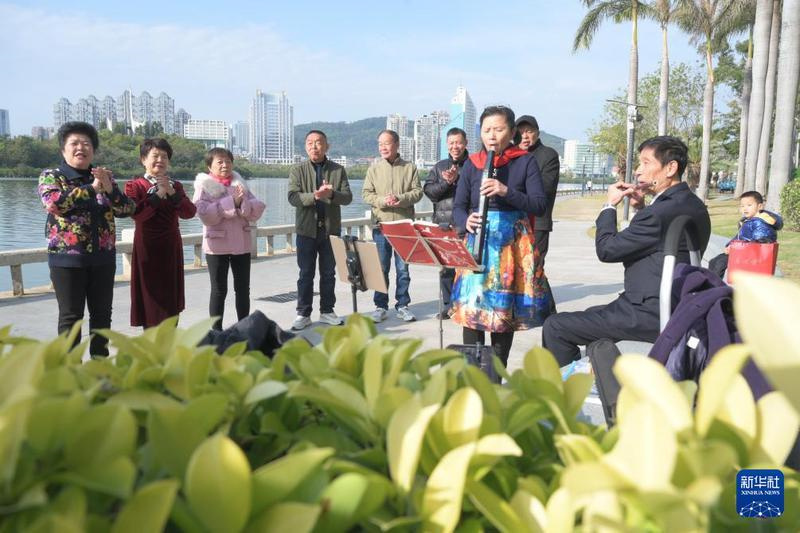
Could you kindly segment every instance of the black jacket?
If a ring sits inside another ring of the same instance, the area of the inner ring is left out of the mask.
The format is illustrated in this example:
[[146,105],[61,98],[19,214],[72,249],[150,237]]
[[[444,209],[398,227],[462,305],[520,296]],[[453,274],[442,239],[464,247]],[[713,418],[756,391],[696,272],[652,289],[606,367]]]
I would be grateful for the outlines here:
[[559,178],[560,163],[557,151],[542,144],[541,140],[537,138],[537,141],[529,150],[534,156],[539,167],[543,185],[544,191],[547,197],[547,208],[546,213],[542,216],[535,218],[535,230],[552,231],[552,214],[555,201]]
[[458,181],[452,184],[447,183],[443,178],[441,172],[450,168],[453,164],[457,165],[460,174],[463,166],[468,157],[468,153],[466,149],[458,161],[454,161],[451,156],[438,162],[430,171],[423,187],[423,192],[433,203],[434,212],[432,222],[437,224],[446,223],[452,225],[454,224],[453,215],[453,201]]
[[[705,205],[689,188],[686,183],[682,182],[661,193],[650,205],[645,207],[635,215],[626,229],[617,232],[616,209],[603,209],[596,220],[596,253],[601,262],[622,262],[625,268],[624,279],[624,293],[628,300],[635,304],[640,304],[649,298],[658,298],[664,257],[664,238],[671,221],[681,215],[689,215],[698,226],[701,250],[705,251],[710,235],[710,218]],[[678,263],[689,263],[688,249],[682,239],[677,258]]]

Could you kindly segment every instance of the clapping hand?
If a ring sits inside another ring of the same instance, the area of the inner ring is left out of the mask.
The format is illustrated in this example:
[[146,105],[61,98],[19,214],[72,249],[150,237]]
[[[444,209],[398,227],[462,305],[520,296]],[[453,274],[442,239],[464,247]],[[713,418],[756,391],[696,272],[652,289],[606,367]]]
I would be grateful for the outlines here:
[[333,197],[333,189],[332,185],[327,182],[327,180],[323,180],[322,185],[314,192],[314,196],[316,200],[327,199]]
[[159,197],[163,198],[168,195],[171,195],[175,193],[175,191],[169,177],[165,175],[160,175],[155,177],[156,179],[156,183],[158,188],[157,193]]
[[441,172],[441,175],[445,182],[452,185],[457,181],[458,177],[458,169],[454,163],[450,168]]
[[94,179],[92,185],[96,192],[110,194],[113,188],[112,181],[112,172],[108,169],[104,167],[93,167],[91,172]]
[[234,190],[233,194],[233,198],[234,202],[236,208],[240,208],[243,200],[245,196],[245,192],[243,187],[241,183],[237,183]]
[[384,199],[384,205],[387,207],[394,207],[399,205],[399,199],[393,194],[388,194]]

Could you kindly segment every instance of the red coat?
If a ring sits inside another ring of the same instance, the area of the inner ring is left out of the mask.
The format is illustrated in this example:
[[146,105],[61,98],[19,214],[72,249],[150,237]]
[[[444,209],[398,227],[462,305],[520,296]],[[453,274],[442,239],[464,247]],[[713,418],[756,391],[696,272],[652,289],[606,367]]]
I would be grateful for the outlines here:
[[136,202],[136,210],[132,217],[135,222],[135,230],[131,277],[131,325],[149,327],[157,325],[165,319],[180,313],[185,308],[184,291],[184,266],[182,244],[179,227],[179,218],[188,219],[195,215],[196,207],[186,195],[182,185],[178,181],[174,182],[175,195],[160,200],[153,194],[147,195],[152,183],[143,177],[136,177],[125,185],[125,194]]

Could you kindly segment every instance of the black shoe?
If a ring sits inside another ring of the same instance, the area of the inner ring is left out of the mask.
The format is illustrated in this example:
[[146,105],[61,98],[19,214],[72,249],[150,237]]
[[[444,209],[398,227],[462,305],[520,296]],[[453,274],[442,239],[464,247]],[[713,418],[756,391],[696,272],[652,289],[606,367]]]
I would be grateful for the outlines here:
[[435,318],[438,319],[445,320],[449,320],[450,316],[449,311],[445,311],[440,313],[436,313]]

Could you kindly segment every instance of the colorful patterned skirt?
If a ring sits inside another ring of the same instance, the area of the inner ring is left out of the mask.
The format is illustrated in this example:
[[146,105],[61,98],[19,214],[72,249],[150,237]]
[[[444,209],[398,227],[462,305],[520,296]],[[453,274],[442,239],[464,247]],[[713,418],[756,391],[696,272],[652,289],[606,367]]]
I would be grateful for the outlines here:
[[[457,270],[452,293],[452,318],[455,323],[471,329],[493,332],[506,332],[530,329],[541,325],[550,313],[552,296],[543,268],[539,253],[535,248],[535,239],[527,214],[519,211],[489,211],[487,223],[487,238],[482,263],[488,267],[478,274],[464,269]],[[467,247],[472,250],[474,235],[468,234]]]

